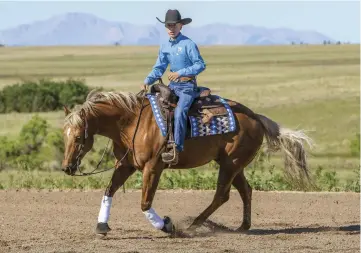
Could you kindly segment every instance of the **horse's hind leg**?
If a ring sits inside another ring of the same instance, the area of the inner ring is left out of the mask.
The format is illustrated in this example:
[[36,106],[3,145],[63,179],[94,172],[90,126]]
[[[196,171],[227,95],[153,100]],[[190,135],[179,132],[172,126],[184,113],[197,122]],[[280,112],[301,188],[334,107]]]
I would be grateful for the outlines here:
[[220,167],[216,193],[212,202],[210,206],[198,216],[192,224],[190,228],[194,228],[200,225],[215,211],[224,203],[228,201],[231,185],[232,184],[236,187],[240,194],[244,203],[244,220],[242,226],[238,229],[249,229],[251,220],[251,200],[252,190],[244,176],[243,172],[243,168],[253,159],[258,149],[256,147],[254,148],[250,147],[246,149],[240,149],[236,151],[243,155],[238,155],[238,158],[234,158],[227,156],[221,159],[219,163]]
[[106,235],[110,230],[108,223],[112,201],[112,199],[115,193],[135,171],[134,167],[128,166],[119,166],[113,173],[111,180],[106,189],[104,195],[102,199],[98,217],[98,221],[96,229],[96,234]]
[[220,163],[220,166],[216,192],[212,202],[193,222],[189,229],[194,229],[199,226],[211,215],[223,204],[229,200],[229,195],[232,181],[236,173],[233,166],[225,161]]
[[245,177],[243,169],[234,177],[232,184],[238,191],[242,199],[243,203],[243,221],[241,226],[236,230],[241,231],[247,230],[250,228],[251,224],[251,209],[252,193],[252,189],[247,180]]

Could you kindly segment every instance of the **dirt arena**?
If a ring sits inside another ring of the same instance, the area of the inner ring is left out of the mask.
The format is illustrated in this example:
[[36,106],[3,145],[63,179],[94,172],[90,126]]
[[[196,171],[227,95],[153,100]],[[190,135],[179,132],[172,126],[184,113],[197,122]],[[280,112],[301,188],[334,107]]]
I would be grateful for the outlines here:
[[[130,253],[143,252],[149,253],[162,252],[220,252],[359,252],[360,239],[359,206],[359,193],[301,193],[253,192],[253,220],[251,230],[243,234],[230,231],[241,225],[242,211],[242,202],[237,192],[232,192],[230,200],[214,213],[193,238],[170,238],[162,232],[156,231],[145,218],[140,209],[140,191],[128,191],[124,194],[120,190],[114,198],[109,224],[112,230],[104,239],[98,239],[94,233],[103,191],[23,191],[0,191],[1,206],[0,211],[0,252],[60,252],[64,253],[83,252],[126,252]],[[153,206],[161,216],[170,215],[179,228],[184,228],[209,204],[213,197],[213,191],[158,191]]]

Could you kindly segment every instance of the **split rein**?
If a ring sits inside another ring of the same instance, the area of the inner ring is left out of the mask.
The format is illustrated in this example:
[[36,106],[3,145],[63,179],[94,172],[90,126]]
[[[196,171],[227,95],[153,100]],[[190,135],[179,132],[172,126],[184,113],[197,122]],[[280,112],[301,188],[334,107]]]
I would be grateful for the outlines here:
[[[108,171],[116,168],[117,164],[121,163],[127,156],[129,152],[131,150],[129,147],[123,157],[117,162],[115,166],[99,171],[96,172],[102,162],[103,159],[106,151],[107,151],[110,140],[111,139],[109,139],[105,149],[100,160],[94,170],[90,172],[84,172],[80,169],[81,157],[83,153],[83,149],[85,145],[85,141],[88,136],[88,124],[86,119],[85,118],[84,137],[82,144],[80,144],[80,150],[78,156],[76,157],[77,161],[76,163],[77,169],[80,173],[81,174],[75,174],[71,176],[87,176],[96,174]],[[140,120],[144,107],[144,102],[146,94],[146,90],[141,90],[137,95],[138,97],[141,93],[142,95],[141,110],[138,118],[137,123],[133,137],[132,142],[132,148],[134,153],[134,157],[137,164],[139,167],[139,164],[136,158],[135,152],[135,148],[134,143],[137,131],[139,127]]]

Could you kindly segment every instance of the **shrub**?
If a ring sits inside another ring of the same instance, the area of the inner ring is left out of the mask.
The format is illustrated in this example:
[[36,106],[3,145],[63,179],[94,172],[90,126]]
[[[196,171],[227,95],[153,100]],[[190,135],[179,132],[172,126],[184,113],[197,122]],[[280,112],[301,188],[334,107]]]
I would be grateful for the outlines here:
[[0,169],[13,168],[25,170],[30,170],[43,169],[47,162],[54,160],[55,156],[63,149],[64,145],[60,129],[51,129],[46,120],[35,114],[22,128],[20,132],[18,140],[11,140],[6,137],[0,137],[0,157],[1,161],[0,165]]
[[69,79],[65,81],[58,81],[58,82],[46,79],[42,79],[37,82],[31,81],[26,81],[22,83],[18,83],[10,86],[6,86],[0,93],[0,113],[19,112],[44,112],[57,110],[61,109],[64,104],[71,108],[75,105],[84,102],[88,93],[89,93],[90,89],[83,80],[79,80]]

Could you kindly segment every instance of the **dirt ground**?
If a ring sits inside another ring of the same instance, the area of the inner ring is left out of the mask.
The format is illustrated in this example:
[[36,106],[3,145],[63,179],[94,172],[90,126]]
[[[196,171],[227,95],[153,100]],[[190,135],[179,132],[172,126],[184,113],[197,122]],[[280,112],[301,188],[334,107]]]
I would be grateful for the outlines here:
[[[204,253],[241,252],[359,252],[360,239],[359,206],[360,195],[355,193],[307,193],[253,192],[252,227],[247,233],[238,233],[231,231],[240,226],[242,217],[242,204],[238,193],[232,191],[230,200],[214,213],[193,238],[170,238],[162,232],[155,230],[145,218],[140,209],[140,191],[118,192],[114,197],[109,224],[112,230],[104,239],[98,239],[94,233],[103,191],[13,191],[0,191],[0,252],[60,252],[64,253],[83,252],[125,252],[129,253],[182,252],[200,252]],[[180,229],[188,226],[192,221],[213,199],[213,191],[158,191],[153,206],[160,216],[169,215]]]

